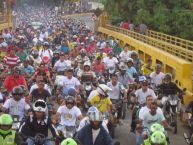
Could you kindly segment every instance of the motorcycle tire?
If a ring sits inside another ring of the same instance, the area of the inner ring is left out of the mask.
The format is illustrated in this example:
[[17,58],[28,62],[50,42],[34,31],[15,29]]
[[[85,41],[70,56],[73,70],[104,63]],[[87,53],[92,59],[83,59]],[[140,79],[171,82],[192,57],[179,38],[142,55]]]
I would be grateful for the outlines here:
[[127,105],[126,103],[123,103],[122,110],[122,119],[125,119],[126,115]]

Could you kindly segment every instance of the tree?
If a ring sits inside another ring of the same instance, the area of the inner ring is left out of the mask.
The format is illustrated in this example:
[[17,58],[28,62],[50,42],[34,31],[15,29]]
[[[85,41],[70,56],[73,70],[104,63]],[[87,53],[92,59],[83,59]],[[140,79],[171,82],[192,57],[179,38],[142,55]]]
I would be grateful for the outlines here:
[[103,0],[104,6],[105,4],[105,9],[112,19],[116,17],[117,19],[121,20],[126,19],[128,20],[132,20],[135,24],[146,23],[150,28],[151,29],[165,33],[177,36],[187,39],[193,40],[193,11],[191,7],[192,0]]

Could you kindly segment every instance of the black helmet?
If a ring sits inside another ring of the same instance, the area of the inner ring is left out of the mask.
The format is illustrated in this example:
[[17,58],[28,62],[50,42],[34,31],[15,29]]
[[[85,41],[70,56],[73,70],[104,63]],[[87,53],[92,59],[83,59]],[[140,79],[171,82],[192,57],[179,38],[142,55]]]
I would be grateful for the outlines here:
[[23,94],[23,90],[22,87],[18,86],[17,86],[15,87],[14,87],[12,91],[12,95],[19,94],[23,95],[21,94]]
[[171,81],[172,77],[173,76],[169,73],[165,74],[164,80],[167,81]]

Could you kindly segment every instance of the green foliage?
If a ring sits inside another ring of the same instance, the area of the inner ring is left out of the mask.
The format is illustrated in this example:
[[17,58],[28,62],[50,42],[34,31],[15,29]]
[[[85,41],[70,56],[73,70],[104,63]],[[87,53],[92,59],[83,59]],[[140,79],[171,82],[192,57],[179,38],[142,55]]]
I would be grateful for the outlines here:
[[103,0],[104,6],[105,4],[105,9],[111,17],[115,23],[115,18],[128,20],[132,20],[135,24],[146,23],[150,29],[151,29],[176,36],[178,36],[187,39],[193,40],[193,9],[191,9],[191,6],[192,0]]

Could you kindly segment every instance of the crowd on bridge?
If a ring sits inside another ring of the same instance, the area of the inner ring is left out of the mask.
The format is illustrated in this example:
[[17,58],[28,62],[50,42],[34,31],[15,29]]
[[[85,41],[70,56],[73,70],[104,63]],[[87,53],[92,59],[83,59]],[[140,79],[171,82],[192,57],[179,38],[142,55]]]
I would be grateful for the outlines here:
[[[0,110],[2,114],[0,117],[0,142],[4,145],[51,145],[54,143],[64,145],[119,145],[118,141],[114,143],[112,138],[116,138],[116,133],[115,128],[122,124],[128,111],[132,112],[131,132],[135,133],[136,139],[136,145],[168,145],[171,141],[165,129],[177,131],[177,122],[176,118],[179,111],[183,98],[183,91],[172,81],[173,77],[171,73],[163,73],[161,64],[153,64],[151,57],[146,63],[142,62],[137,51],[131,49],[130,45],[126,45],[122,48],[119,41],[111,38],[105,39],[100,33],[91,31],[88,27],[86,23],[64,16],[54,8],[46,7],[40,8],[30,6],[30,8],[18,9],[17,12],[18,26],[14,29],[7,29],[0,34],[0,55],[1,59],[0,68]],[[186,115],[193,107],[191,103],[186,110]],[[52,131],[50,136],[48,130]]]

